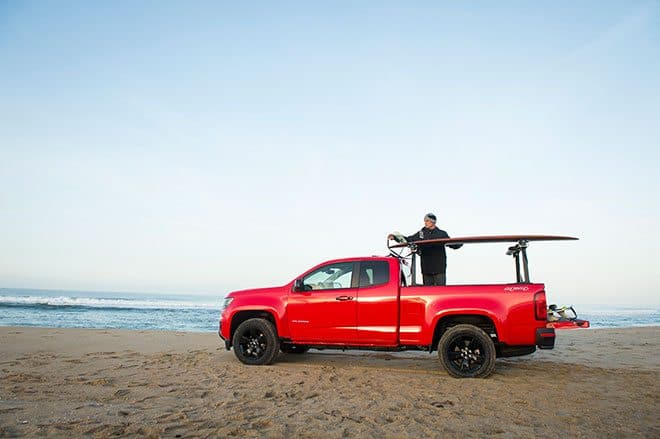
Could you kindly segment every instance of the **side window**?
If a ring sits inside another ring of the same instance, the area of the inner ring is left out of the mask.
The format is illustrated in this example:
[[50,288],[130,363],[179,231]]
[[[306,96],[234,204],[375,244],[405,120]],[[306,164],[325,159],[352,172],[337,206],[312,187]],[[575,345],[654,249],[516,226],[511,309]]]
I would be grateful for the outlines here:
[[314,271],[303,278],[303,282],[305,290],[320,290],[333,289],[350,288],[351,284],[353,269],[353,265],[352,261],[347,263],[339,263],[326,265]]
[[389,282],[389,264],[385,261],[370,261],[368,262],[361,262],[360,267],[360,278],[359,287],[365,287],[385,284]]

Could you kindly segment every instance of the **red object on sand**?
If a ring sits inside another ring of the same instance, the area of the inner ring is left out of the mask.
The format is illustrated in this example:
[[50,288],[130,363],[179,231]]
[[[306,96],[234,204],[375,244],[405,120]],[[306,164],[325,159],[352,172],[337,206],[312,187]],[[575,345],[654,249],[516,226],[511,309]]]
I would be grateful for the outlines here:
[[[545,284],[530,281],[527,252],[530,241],[576,240],[571,237],[547,235],[506,235],[502,236],[480,236],[421,241],[388,245],[391,255],[337,259],[318,264],[283,286],[235,291],[226,296],[220,317],[219,334],[228,350],[233,348],[238,359],[245,364],[261,365],[274,363],[280,350],[285,353],[303,353],[310,349],[349,349],[394,351],[413,350],[437,351],[443,367],[454,377],[486,377],[493,371],[496,357],[522,356],[533,353],[536,349],[553,349],[555,342],[555,329],[571,326],[576,327],[576,322],[549,321]],[[503,284],[420,286],[415,281],[417,250],[426,245],[487,243],[513,242],[506,253],[514,258],[516,271],[515,282]],[[404,256],[390,249],[408,247],[411,254]],[[407,259],[411,259],[410,283],[404,273],[408,268]]]
[[552,322],[548,322],[546,326],[549,328],[560,329],[572,329],[589,328],[590,326],[589,321],[578,319],[574,319],[576,320],[556,321]]

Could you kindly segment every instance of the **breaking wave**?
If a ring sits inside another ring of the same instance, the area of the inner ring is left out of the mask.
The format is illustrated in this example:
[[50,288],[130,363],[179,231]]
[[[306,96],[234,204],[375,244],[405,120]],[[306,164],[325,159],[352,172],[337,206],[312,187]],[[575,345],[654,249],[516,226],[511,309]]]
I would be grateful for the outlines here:
[[57,297],[35,296],[0,296],[0,307],[4,306],[11,307],[53,307],[103,308],[114,309],[209,309],[218,308],[220,304],[219,301],[215,303],[202,303],[156,299],[100,298],[76,297],[59,296]]

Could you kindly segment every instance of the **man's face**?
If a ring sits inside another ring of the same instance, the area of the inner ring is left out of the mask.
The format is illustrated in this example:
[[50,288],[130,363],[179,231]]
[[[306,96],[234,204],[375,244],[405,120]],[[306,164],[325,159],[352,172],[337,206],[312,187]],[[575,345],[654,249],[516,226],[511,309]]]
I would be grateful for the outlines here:
[[424,219],[424,223],[426,228],[431,229],[435,228],[435,223],[429,219]]

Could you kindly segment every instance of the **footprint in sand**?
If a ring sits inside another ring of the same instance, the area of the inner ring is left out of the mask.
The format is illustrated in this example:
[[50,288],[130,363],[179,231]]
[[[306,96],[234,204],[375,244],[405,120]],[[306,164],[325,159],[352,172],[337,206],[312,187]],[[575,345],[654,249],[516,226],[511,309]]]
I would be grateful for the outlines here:
[[121,390],[117,390],[114,394],[115,396],[119,396],[119,397],[128,395],[131,392],[127,389],[119,389]]
[[449,407],[454,405],[455,404],[451,401],[447,400],[446,401],[438,402],[432,402],[431,405],[437,408],[444,408]]
[[152,399],[156,399],[158,397],[154,396],[148,396],[139,400],[134,401],[135,404],[139,404]]
[[115,381],[114,379],[102,378],[100,379],[99,379],[87,382],[85,384],[96,386],[110,386],[114,385]]
[[30,382],[45,382],[46,380],[45,378],[39,375],[34,374],[22,373],[17,373],[15,374],[11,374],[4,377],[3,379],[9,382],[21,383]]

